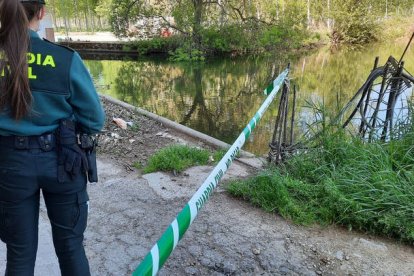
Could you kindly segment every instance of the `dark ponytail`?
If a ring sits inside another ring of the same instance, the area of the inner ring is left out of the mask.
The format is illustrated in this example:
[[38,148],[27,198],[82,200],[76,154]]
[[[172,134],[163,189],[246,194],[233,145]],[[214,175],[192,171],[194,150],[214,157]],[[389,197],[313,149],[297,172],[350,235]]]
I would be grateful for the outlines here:
[[29,45],[28,20],[24,7],[19,0],[0,0],[0,108],[4,111],[5,108],[10,108],[12,116],[17,120],[25,116],[30,110],[32,99],[28,77],[27,53]]

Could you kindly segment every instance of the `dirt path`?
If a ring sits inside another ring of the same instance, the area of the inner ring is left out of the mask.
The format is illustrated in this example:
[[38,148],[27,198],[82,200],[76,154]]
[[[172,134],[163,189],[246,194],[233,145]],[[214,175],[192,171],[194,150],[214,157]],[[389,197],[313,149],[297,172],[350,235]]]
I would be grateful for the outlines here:
[[[393,241],[354,232],[350,232],[338,227],[304,227],[296,226],[277,215],[264,212],[246,203],[229,196],[222,187],[229,178],[244,177],[253,172],[251,168],[236,161],[228,172],[217,190],[203,209],[162,269],[159,275],[414,275],[414,248]],[[90,185],[91,211],[85,244],[90,261],[93,275],[128,275],[132,272],[203,181],[212,170],[210,166],[194,167],[179,175],[160,173],[144,175],[130,165],[137,160],[144,165],[148,157],[158,149],[172,143],[183,142],[204,146],[198,142],[166,128],[148,119],[105,102],[108,119],[105,135],[101,138],[100,183]],[[112,116],[118,116],[139,126],[133,129],[124,131],[115,127],[111,122]]]
[[[407,246],[399,245],[394,242],[344,230],[336,227],[316,227],[306,228],[293,225],[277,215],[266,213],[243,202],[230,197],[219,187],[192,225],[161,271],[159,275],[350,275],[414,275],[414,249]],[[93,275],[129,275],[175,217],[201,182],[211,170],[209,166],[195,167],[187,170],[185,175],[177,176],[161,173],[152,174],[141,177],[133,173],[126,172],[124,168],[114,165],[112,160],[103,159],[100,163],[101,175],[101,184],[90,185],[91,208],[89,225],[86,237],[86,247],[91,264]],[[246,167],[235,162],[226,178],[246,175]]]

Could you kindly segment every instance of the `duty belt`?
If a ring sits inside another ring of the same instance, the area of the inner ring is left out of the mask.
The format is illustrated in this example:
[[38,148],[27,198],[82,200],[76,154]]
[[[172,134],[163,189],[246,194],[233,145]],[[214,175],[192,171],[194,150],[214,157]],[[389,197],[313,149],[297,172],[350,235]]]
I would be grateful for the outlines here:
[[41,149],[44,151],[49,151],[53,149],[56,145],[56,138],[54,134],[48,133],[49,134],[44,134],[36,136],[0,136],[0,145],[3,146],[17,149],[21,150],[30,149]]

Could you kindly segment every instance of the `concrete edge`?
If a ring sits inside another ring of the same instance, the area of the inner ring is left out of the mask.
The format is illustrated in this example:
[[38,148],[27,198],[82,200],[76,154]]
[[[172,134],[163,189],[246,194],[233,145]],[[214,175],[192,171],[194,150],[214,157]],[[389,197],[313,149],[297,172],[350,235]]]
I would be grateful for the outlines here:
[[[138,113],[150,118],[171,128],[175,130],[183,133],[187,135],[200,140],[212,146],[218,147],[220,148],[227,149],[231,147],[231,145],[224,142],[215,138],[195,130],[175,122],[166,118],[127,103],[111,97],[107,95],[98,94],[103,98],[109,102],[123,107],[132,111],[138,112]],[[241,156],[251,158],[255,157],[257,156],[247,151],[241,150],[240,153]]]

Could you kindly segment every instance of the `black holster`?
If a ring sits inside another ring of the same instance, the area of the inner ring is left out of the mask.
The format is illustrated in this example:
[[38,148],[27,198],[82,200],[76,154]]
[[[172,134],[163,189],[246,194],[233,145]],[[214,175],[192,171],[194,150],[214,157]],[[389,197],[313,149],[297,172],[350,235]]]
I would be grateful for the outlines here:
[[96,155],[96,148],[97,144],[95,139],[89,135],[85,134],[80,134],[80,145],[81,149],[85,152],[87,160],[88,166],[87,174],[88,176],[88,181],[92,183],[93,182],[98,182],[97,168]]
[[58,152],[58,182],[65,182],[68,175],[73,178],[80,173],[87,173],[89,183],[90,182],[97,182],[98,180],[97,174],[96,155],[95,149],[96,145],[95,140],[90,136],[86,134],[77,134],[75,124],[72,120],[66,119],[60,121],[59,127],[56,134],[57,138]]

